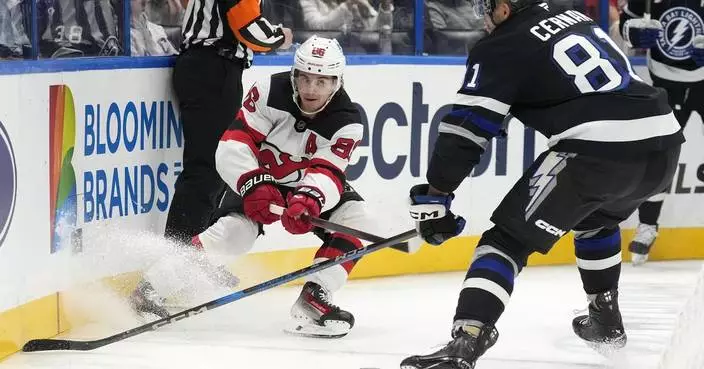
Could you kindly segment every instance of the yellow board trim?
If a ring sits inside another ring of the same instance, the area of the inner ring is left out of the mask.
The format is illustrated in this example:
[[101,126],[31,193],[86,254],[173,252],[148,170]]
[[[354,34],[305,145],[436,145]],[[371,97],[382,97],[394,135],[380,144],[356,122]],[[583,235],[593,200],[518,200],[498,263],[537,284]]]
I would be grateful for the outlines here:
[[0,360],[1,360],[20,350],[27,340],[37,338],[45,338],[54,336],[59,333],[58,310],[58,293],[34,300],[15,308],[5,311],[0,314]]
[[[364,257],[355,267],[350,278],[366,278],[418,273],[457,271],[466,270],[480,237],[476,236],[454,238],[438,248],[425,245],[417,252],[409,255],[390,249],[382,250]],[[26,341],[33,338],[48,338],[85,322],[78,314],[73,314],[69,311],[64,311],[59,294],[53,294],[7,311],[0,313],[0,360],[19,350]],[[246,287],[297,269],[310,265],[317,248],[304,248],[298,249],[248,254],[230,267],[242,280],[242,287]],[[675,228],[661,230],[650,256],[652,260],[704,259],[704,228]],[[572,234],[562,238],[547,255],[534,254],[529,259],[529,266],[543,265],[575,264]],[[113,288],[125,295],[135,286],[140,277],[137,273],[128,273],[103,280]],[[626,250],[635,230],[623,230],[622,235],[623,261],[630,261],[630,253]],[[301,284],[300,280],[291,284]]]
[[[409,255],[390,249],[382,250],[364,257],[355,267],[349,278],[363,278],[409,274],[466,270],[480,237],[476,236],[455,238],[438,247],[424,245],[418,252]],[[261,275],[256,278],[257,282],[263,280],[262,276],[271,278],[287,271],[292,271],[310,264],[316,248],[299,249],[250,254],[234,265],[232,270],[239,275],[245,276],[242,270],[258,270]],[[650,254],[650,260],[704,259],[704,228],[676,228],[672,229],[662,229]],[[548,255],[534,254],[529,259],[528,266],[574,264],[575,260],[572,233],[559,240]],[[634,234],[634,230],[622,230],[623,261],[630,261],[630,252],[627,251],[628,245]]]

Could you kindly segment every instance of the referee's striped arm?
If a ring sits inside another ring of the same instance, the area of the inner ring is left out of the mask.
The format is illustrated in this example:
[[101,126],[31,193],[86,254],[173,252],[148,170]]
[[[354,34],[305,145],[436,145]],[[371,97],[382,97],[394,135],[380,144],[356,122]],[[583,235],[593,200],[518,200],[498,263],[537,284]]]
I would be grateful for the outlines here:
[[268,20],[261,16],[260,0],[219,0],[226,10],[226,17],[228,25],[237,39],[251,49],[260,52],[266,52],[277,48],[283,44],[285,40],[283,32],[280,26],[272,26]]

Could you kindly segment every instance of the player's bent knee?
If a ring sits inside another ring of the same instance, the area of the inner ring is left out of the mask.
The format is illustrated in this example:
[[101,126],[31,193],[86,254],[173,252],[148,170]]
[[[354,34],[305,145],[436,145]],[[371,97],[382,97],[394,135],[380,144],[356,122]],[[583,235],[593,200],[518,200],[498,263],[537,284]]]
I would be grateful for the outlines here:
[[243,215],[235,213],[231,213],[220,218],[211,226],[205,231],[199,235],[200,240],[206,253],[212,256],[216,256],[228,259],[233,259],[237,256],[246,253],[251,250],[259,233],[259,225]]
[[342,204],[331,213],[329,220],[331,222],[353,228],[362,230],[374,234],[378,233],[375,228],[378,227],[371,218],[364,201],[352,200]]
[[589,230],[574,230],[574,234],[575,242],[579,242],[579,240],[592,239],[601,239],[607,237],[612,237],[617,234],[621,235],[620,234],[620,228],[617,224],[617,226],[609,228],[603,228],[605,227]]
[[499,255],[508,260],[514,268],[514,274],[517,275],[527,263],[527,258],[534,250],[512,237],[500,228],[495,226],[488,230],[483,234],[475,251],[473,261],[489,253],[494,253]]

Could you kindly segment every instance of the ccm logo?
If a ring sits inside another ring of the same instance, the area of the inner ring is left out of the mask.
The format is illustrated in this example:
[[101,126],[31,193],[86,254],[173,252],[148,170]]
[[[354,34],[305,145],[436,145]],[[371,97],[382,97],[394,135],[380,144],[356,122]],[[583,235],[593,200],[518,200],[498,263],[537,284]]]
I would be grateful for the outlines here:
[[538,219],[535,223],[535,225],[539,228],[544,230],[548,233],[556,236],[561,237],[566,233],[565,231],[551,225],[545,221],[541,219]]
[[435,219],[440,217],[440,212],[438,211],[426,212],[410,211],[410,215],[412,219],[422,221],[430,219]]
[[150,328],[154,330],[158,329],[158,328],[168,324],[173,323],[192,316],[200,314],[208,310],[208,307],[204,306],[202,308],[190,311],[179,313],[175,315],[169,319],[167,319],[162,322],[158,323],[154,323]]

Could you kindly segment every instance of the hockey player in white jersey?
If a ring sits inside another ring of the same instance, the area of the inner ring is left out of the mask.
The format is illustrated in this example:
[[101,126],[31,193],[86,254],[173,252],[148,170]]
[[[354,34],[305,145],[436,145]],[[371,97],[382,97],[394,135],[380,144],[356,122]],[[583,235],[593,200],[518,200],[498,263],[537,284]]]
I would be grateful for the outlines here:
[[[361,197],[347,184],[344,173],[353,151],[362,139],[363,131],[360,114],[343,87],[343,73],[346,63],[342,49],[336,40],[312,36],[297,50],[291,71],[275,74],[254,84],[247,95],[233,123],[222,137],[216,153],[216,166],[220,175],[229,186],[221,201],[211,226],[193,239],[194,249],[201,250],[197,255],[241,255],[250,250],[258,236],[263,234],[263,226],[280,220],[284,228],[293,235],[313,232],[323,241],[313,260],[319,262],[338,256],[362,246],[360,240],[344,234],[324,232],[302,218],[302,213],[354,227],[368,230],[370,223]],[[319,337],[341,337],[347,334],[354,323],[353,315],[332,304],[332,294],[343,286],[356,261],[349,261],[309,276],[291,311],[293,322],[286,330],[291,333]],[[155,313],[163,317],[168,314],[161,304],[164,297],[179,292],[178,278],[163,278],[170,266],[165,262],[158,262],[148,270],[130,300],[137,311]],[[287,208],[281,216],[271,212],[271,204]],[[223,269],[207,267],[216,276]],[[229,286],[236,284],[236,279],[230,277]]]

